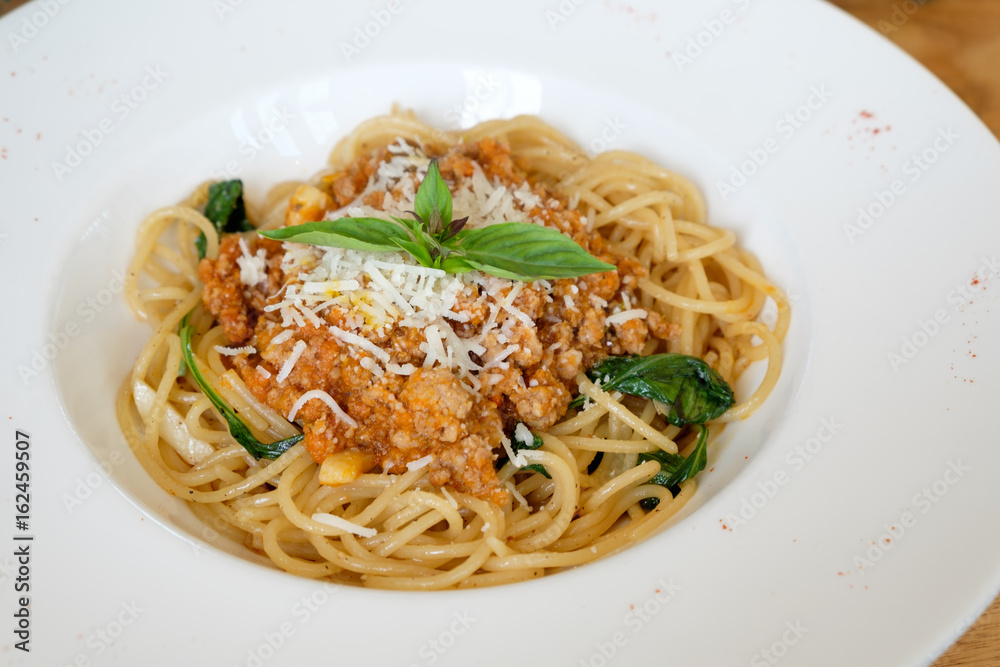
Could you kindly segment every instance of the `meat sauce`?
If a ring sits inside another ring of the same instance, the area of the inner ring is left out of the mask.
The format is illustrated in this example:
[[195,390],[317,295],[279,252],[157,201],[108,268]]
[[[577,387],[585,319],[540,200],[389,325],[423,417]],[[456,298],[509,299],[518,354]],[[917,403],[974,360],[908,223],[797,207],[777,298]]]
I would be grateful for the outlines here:
[[[394,368],[412,364],[410,374],[371,371],[370,353],[338,337],[330,326],[345,330],[351,326],[344,308],[328,308],[318,314],[320,321],[285,327],[277,310],[265,310],[298,275],[282,270],[283,244],[253,235],[223,237],[216,260],[203,259],[199,267],[205,306],[218,320],[232,345],[251,345],[257,352],[224,357],[258,399],[286,416],[305,392],[319,389],[330,395],[357,425],[342,420],[321,400],[306,401],[294,416],[305,432],[304,446],[316,462],[348,449],[360,450],[387,473],[405,473],[407,464],[431,455],[427,478],[433,485],[449,487],[503,504],[509,493],[497,480],[494,464],[503,454],[502,439],[521,421],[534,431],[544,431],[562,418],[576,389],[575,376],[607,355],[642,354],[650,337],[668,339],[678,336],[678,328],[650,310],[645,317],[607,325],[606,317],[637,301],[634,292],[646,269],[633,259],[612,254],[599,234],[587,230],[586,221],[561,197],[542,184],[527,183],[541,204],[528,211],[532,220],[563,232],[597,257],[616,266],[617,270],[574,278],[522,284],[511,305],[531,323],[495,306],[517,288],[511,280],[486,298],[480,286],[465,290],[452,309],[464,320],[450,323],[460,339],[477,339],[485,350],[476,361],[483,365],[474,384],[442,365],[424,366],[427,355],[423,329],[398,323],[359,332],[387,355]],[[325,213],[360,203],[379,210],[388,194],[399,198],[400,192],[366,192],[380,164],[393,156],[387,149],[362,157],[315,188],[304,185],[291,199],[286,226],[324,219]],[[440,171],[453,190],[479,171],[496,184],[522,189],[526,179],[504,144],[488,138],[474,144],[460,144],[438,156]],[[252,255],[263,249],[265,276],[249,287],[240,275],[241,240]],[[306,346],[286,378],[277,379],[299,340]],[[491,304],[506,333],[482,330],[490,323]],[[482,363],[505,354],[502,363]],[[456,218],[469,212],[456,210]]]

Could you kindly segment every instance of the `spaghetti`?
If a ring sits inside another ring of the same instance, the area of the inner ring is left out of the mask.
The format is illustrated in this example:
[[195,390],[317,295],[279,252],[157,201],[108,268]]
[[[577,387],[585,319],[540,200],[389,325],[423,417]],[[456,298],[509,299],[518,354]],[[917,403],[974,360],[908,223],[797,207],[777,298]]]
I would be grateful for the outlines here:
[[[588,158],[576,144],[536,117],[490,121],[459,133],[437,131],[404,112],[361,124],[334,149],[328,168],[308,182],[277,187],[251,216],[264,229],[350,215],[387,218],[413,208],[414,188],[434,155],[453,185],[455,207],[477,228],[502,220],[526,220],[559,229],[619,270],[573,279],[522,282],[471,272],[457,276],[431,272],[405,256],[268,241],[249,233],[221,237],[205,215],[207,183],[182,204],[156,211],[142,223],[125,284],[129,306],[155,330],[117,396],[120,426],[140,462],[162,489],[185,500],[203,522],[282,569],[302,576],[382,588],[424,590],[495,585],[525,580],[601,558],[653,533],[682,508],[697,488],[692,478],[671,489],[654,482],[662,467],[650,453],[691,454],[699,430],[670,424],[655,401],[605,390],[584,372],[606,355],[676,353],[700,358],[731,384],[754,362],[767,360],[767,371],[753,394],[708,424],[710,442],[727,422],[748,417],[763,403],[778,379],[790,314],[787,299],[766,277],[756,257],[736,246],[734,233],[706,225],[703,197],[690,182],[633,153],[615,151]],[[273,459],[251,457],[186,368],[181,322],[188,323],[195,369],[262,443],[297,437],[303,425],[306,439]],[[769,298],[778,309],[773,330],[758,320]],[[570,394],[584,396],[584,406],[567,410]]]

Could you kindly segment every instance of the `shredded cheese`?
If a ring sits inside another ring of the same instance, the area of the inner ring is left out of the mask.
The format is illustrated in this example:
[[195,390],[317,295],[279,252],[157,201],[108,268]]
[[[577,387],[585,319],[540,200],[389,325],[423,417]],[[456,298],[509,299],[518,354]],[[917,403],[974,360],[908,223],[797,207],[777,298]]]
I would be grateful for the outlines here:
[[518,422],[514,430],[514,439],[526,447],[532,447],[534,444],[534,435],[526,425],[522,422]]
[[416,470],[421,469],[429,465],[434,459],[433,455],[427,455],[421,458],[410,462],[406,464],[407,470],[412,471]]
[[365,538],[374,536],[378,533],[376,529],[362,526],[351,522],[341,517],[327,513],[315,513],[310,517],[313,521],[334,527]]
[[370,341],[358,335],[346,331],[335,326],[330,326],[329,329],[338,339],[346,343],[355,345],[370,353],[381,362],[386,363],[390,360],[390,355]]
[[520,452],[515,453],[512,447],[511,441],[503,434],[501,434],[501,442],[506,453],[511,462],[518,468],[526,467],[527,461]]
[[221,355],[230,356],[237,356],[243,354],[252,354],[256,352],[256,348],[252,346],[245,346],[237,348],[226,347],[217,345],[212,348]]
[[442,493],[446,498],[453,508],[458,509],[459,506],[458,503],[452,495],[448,491],[443,485],[440,489]]
[[338,420],[346,423],[352,427],[357,428],[357,422],[346,413],[328,393],[322,390],[315,389],[306,392],[294,403],[287,417],[288,421],[293,421],[296,415],[306,402],[313,399],[320,400],[326,404],[334,413]]
[[279,345],[291,338],[295,333],[291,330],[285,330],[274,336],[270,341],[272,345]]
[[289,376],[298,360],[307,348],[307,344],[303,341],[299,340],[295,344],[291,353],[283,365],[276,379],[278,383],[282,383]]
[[236,260],[240,270],[240,280],[242,284],[249,286],[254,286],[267,281],[267,275],[266,252],[262,247],[258,249],[255,255],[251,255],[245,239],[240,236],[239,243],[241,251],[241,256]]
[[635,319],[645,319],[648,314],[646,310],[642,309],[630,309],[617,312],[610,315],[605,318],[605,323],[609,325],[620,324]]
[[519,503],[523,507],[529,507],[529,504],[522,494],[519,493],[514,485],[509,480],[505,480],[504,484],[511,494]]

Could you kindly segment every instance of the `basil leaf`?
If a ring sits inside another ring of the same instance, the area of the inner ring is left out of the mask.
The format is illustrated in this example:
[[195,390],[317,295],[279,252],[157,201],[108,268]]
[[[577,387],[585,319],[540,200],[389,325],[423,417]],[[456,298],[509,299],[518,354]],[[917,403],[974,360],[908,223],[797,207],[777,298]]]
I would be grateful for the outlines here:
[[398,251],[396,240],[410,240],[410,236],[404,228],[397,224],[376,218],[343,218],[336,220],[325,220],[271,230],[262,230],[257,233],[267,238],[321,246],[336,247],[358,250],[393,252]]
[[466,263],[476,269],[498,277],[524,281],[575,277],[591,273],[615,270],[616,266],[601,261],[589,253],[574,241],[556,230],[529,223],[506,222],[475,229],[464,229],[443,245],[458,252]]
[[469,215],[452,221],[446,225],[440,236],[439,240],[443,243],[461,231],[466,225],[469,219]]
[[412,220],[392,216],[394,223],[376,218],[344,218],[333,221],[323,221],[259,232],[263,237],[307,244],[381,252],[405,250],[424,266],[441,269],[449,273],[464,273],[475,269],[498,277],[523,281],[575,277],[591,273],[614,270],[615,266],[597,259],[568,237],[553,229],[525,223],[500,223],[479,229],[465,229],[468,217],[452,221],[452,199],[447,184],[441,176],[436,159],[433,159],[416,193]]
[[[532,442],[529,444],[525,444],[515,437],[510,437],[511,449],[515,455],[522,450],[536,450],[541,448],[543,444],[543,439],[532,431]],[[530,464],[519,468],[519,472],[532,471],[540,473],[548,479],[552,478],[543,464]],[[497,470],[503,467],[504,463],[510,459],[505,456],[496,461],[495,466]]]
[[532,437],[532,441],[530,444],[526,444],[515,438],[511,438],[511,446],[515,454],[523,450],[539,450],[543,445],[543,441],[541,437],[533,432],[531,432]]
[[181,321],[180,330],[182,361],[197,385],[210,401],[226,422],[233,437],[256,459],[264,458],[275,459],[304,438],[302,434],[268,444],[262,443],[254,437],[249,428],[239,419],[237,415],[213,389],[207,382],[199,369],[191,348],[191,337],[193,328],[188,322],[190,313]]
[[451,252],[440,264],[440,268],[448,273],[458,274],[467,272],[473,270],[473,267],[459,255]]
[[531,471],[537,472],[541,474],[548,479],[552,479],[551,474],[547,470],[542,464],[531,464],[520,468],[520,472]]
[[[523,450],[537,450],[541,448],[543,444],[543,439],[532,431],[532,443],[526,444],[515,437],[511,437],[511,445],[512,451],[516,454]],[[543,464],[530,464],[520,468],[519,472],[531,471],[538,472],[548,479],[552,478]]]
[[[605,391],[617,391],[658,401],[658,408],[669,423],[678,426],[694,423],[700,424],[720,416],[734,404],[735,398],[732,389],[718,373],[702,360],[696,357],[679,354],[659,354],[645,357],[637,356],[608,357],[586,372],[592,381],[601,381],[601,388]],[[573,403],[582,404],[583,400],[578,397]]]
[[452,215],[452,198],[447,184],[442,177],[439,170],[436,157],[430,161],[427,173],[417,190],[414,203],[414,211],[427,227],[430,232],[436,235],[446,229],[451,221]]
[[391,216],[391,219],[402,225],[409,230],[415,235],[419,234],[422,230],[422,228],[420,220],[413,218],[400,218],[395,216]]
[[[703,425],[699,425],[700,431],[695,448],[687,458],[677,454],[672,454],[659,450],[652,452],[639,454],[638,460],[640,464],[650,460],[655,460],[660,463],[661,469],[648,483],[655,484],[668,488],[675,496],[677,492],[676,487],[682,482],[695,476],[707,466],[707,452],[708,428]],[[646,498],[639,503],[646,511],[655,508],[659,503],[659,498]]]
[[[217,182],[210,185],[208,191],[208,198],[205,206],[204,215],[212,223],[220,237],[224,234],[247,231],[251,231],[255,229],[247,217],[243,197],[243,185],[240,179]],[[204,258],[207,246],[206,236],[202,232],[195,242],[199,259]]]
[[426,267],[434,268],[434,260],[428,248],[419,242],[408,239],[394,239],[394,244],[407,252],[417,259],[420,264]]

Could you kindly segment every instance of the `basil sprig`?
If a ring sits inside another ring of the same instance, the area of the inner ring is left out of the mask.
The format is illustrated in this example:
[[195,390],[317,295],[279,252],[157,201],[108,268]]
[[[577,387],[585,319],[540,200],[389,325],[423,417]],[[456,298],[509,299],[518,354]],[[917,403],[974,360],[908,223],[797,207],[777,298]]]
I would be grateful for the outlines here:
[[[695,476],[704,469],[707,464],[707,454],[708,428],[703,425],[697,425],[701,429],[695,447],[689,456],[685,457],[678,454],[671,454],[661,450],[638,454],[638,464],[651,460],[660,462],[661,470],[648,483],[663,486],[671,490],[675,496],[678,491],[677,486],[682,482]],[[659,504],[659,498],[645,498],[639,503],[644,509],[651,510]]]
[[[243,197],[243,185],[240,179],[212,183],[208,190],[208,197],[204,212],[205,217],[210,220],[221,238],[223,234],[255,230],[247,217]],[[206,250],[207,242],[203,232],[195,241],[199,259],[204,258]]]
[[533,224],[514,222],[499,223],[476,229],[464,229],[468,217],[452,220],[452,196],[441,175],[435,158],[431,160],[427,174],[417,190],[411,219],[392,217],[392,222],[375,218],[344,218],[308,223],[259,233],[267,238],[314,245],[381,252],[405,250],[424,266],[441,269],[449,273],[463,273],[474,270],[503,278],[524,281],[567,278],[616,269],[614,265],[599,260],[570,238],[556,230]]
[[272,443],[262,443],[256,439],[250,430],[239,418],[234,410],[228,406],[206,381],[195,360],[191,345],[193,326],[188,323],[190,313],[181,320],[179,333],[181,341],[182,364],[191,375],[197,385],[225,420],[234,439],[241,445],[256,459],[275,459],[304,438],[303,433]]
[[[703,360],[689,355],[668,353],[648,356],[626,356],[608,357],[587,371],[588,377],[595,382],[599,380],[604,391],[617,391],[654,400],[667,421],[673,425],[702,424],[721,415],[733,405],[735,398],[731,388],[722,377]],[[569,407],[578,407],[584,403],[584,396],[578,396]]]

